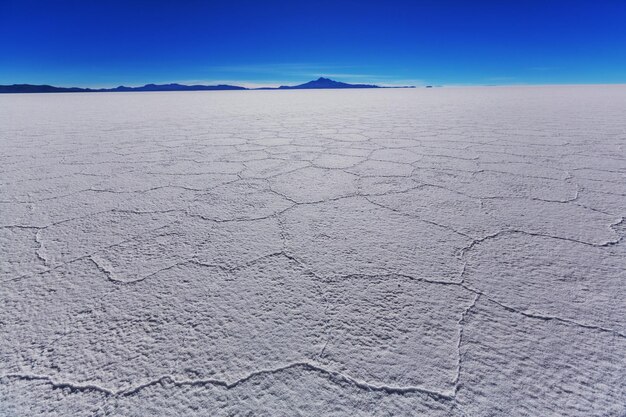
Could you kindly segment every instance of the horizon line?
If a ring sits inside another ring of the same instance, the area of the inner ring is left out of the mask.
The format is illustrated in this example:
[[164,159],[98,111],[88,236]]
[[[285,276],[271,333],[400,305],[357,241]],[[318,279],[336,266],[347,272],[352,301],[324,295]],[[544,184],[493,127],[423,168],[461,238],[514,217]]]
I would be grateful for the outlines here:
[[[140,84],[118,84],[110,86],[96,86],[72,85],[68,86],[56,85],[53,83],[32,83],[24,82],[0,84],[0,87],[19,86],[45,86],[49,87],[70,89],[74,88],[81,89],[102,90],[114,89],[119,87],[132,88],[138,88],[153,85],[159,86],[176,85],[188,87],[196,86],[203,87],[211,87],[220,86],[239,87],[245,90],[278,89],[283,86],[288,87],[298,86],[309,81],[298,84],[279,83],[279,84],[272,83],[271,85],[242,81],[211,81],[206,84],[202,81],[189,83],[182,81],[173,81],[171,82],[151,82]],[[426,83],[418,85],[360,82],[356,83],[348,82],[341,82],[343,83],[357,85],[373,85],[382,88],[424,88],[428,87],[439,88],[445,87],[449,88],[454,87],[530,87],[553,86],[611,86],[626,85],[626,81],[621,82],[559,82],[537,83],[526,83],[522,82],[505,84],[485,83],[470,83],[430,84]]]

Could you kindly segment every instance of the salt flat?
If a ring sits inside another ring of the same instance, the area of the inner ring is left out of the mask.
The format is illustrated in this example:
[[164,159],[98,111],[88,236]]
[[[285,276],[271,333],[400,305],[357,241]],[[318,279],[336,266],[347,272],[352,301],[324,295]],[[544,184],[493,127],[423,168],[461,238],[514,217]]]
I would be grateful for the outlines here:
[[464,88],[397,90],[278,91],[0,95],[0,415],[5,416],[417,416],[624,416],[626,412],[626,241],[626,86],[564,87]]

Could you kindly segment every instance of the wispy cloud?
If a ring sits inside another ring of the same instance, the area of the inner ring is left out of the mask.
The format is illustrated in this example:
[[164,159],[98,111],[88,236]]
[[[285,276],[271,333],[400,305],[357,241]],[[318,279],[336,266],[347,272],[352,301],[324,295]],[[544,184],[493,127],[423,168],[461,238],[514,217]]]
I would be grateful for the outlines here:
[[419,79],[399,79],[390,81],[380,80],[381,81],[374,80],[372,83],[385,87],[390,87],[411,86],[415,86],[417,87],[427,85],[426,81]]
[[416,85],[424,85],[424,80],[408,79],[402,79],[396,75],[381,74],[374,71],[367,71],[371,67],[340,65],[325,65],[310,63],[263,63],[258,64],[224,65],[205,68],[207,78],[215,82],[219,78],[225,78],[236,84],[253,87],[264,86],[275,86],[308,81],[321,76],[335,79],[339,81],[357,83],[372,83],[387,86]]
[[277,87],[283,85],[294,85],[306,82],[321,77],[331,78],[340,82],[375,84],[383,86],[402,86],[411,85],[418,86],[427,84],[425,80],[405,77],[407,75],[390,74],[388,70],[366,65],[319,64],[308,62],[285,62],[271,63],[259,63],[205,66],[198,66],[194,68],[193,73],[186,77],[173,79],[163,79],[159,77],[151,82],[159,83],[174,82],[188,85],[193,84],[213,85],[218,84],[225,84],[242,86],[251,88],[266,87]]
[[528,69],[532,71],[543,72],[550,71],[556,69],[555,67],[545,66],[536,66],[535,67],[531,67]]
[[487,81],[501,82],[516,81],[517,79],[517,77],[509,76],[494,76],[486,78]]
[[270,74],[293,75],[307,75],[312,73],[316,73],[332,71],[339,69],[353,69],[356,67],[350,66],[332,66],[307,63],[267,63],[263,64],[245,64],[237,65],[215,66],[208,67],[206,70],[210,72],[225,72],[229,73],[256,74]]

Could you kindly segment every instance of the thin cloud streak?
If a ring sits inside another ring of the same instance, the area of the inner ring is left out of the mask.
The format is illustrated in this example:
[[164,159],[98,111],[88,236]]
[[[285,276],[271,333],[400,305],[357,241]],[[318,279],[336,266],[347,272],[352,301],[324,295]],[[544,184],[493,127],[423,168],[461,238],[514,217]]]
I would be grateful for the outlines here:
[[[393,75],[369,72],[363,72],[357,71],[371,68],[366,66],[342,65],[324,65],[309,63],[265,63],[263,64],[251,64],[216,66],[204,69],[208,74],[225,74],[236,75],[228,78],[231,82],[239,85],[255,87],[262,86],[268,86],[293,85],[306,82],[319,77],[331,78],[341,82],[376,84],[387,86],[420,85],[426,84],[423,79],[407,79]],[[207,79],[214,79],[222,77],[207,77]],[[236,77],[240,73],[241,77]]]

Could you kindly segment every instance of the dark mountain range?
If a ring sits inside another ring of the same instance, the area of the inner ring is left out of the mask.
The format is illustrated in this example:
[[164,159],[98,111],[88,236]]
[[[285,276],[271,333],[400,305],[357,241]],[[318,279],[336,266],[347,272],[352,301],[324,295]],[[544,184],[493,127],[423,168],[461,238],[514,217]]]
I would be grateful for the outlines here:
[[[319,79],[302,84],[294,86],[267,87],[250,89],[245,87],[229,85],[185,85],[173,83],[171,84],[148,84],[138,87],[133,87],[121,86],[113,88],[103,88],[99,89],[72,87],[58,87],[47,85],[15,84],[11,85],[0,85],[0,93],[62,93],[85,92],[135,92],[158,91],[203,91],[226,90],[274,90],[297,89],[345,89],[368,88],[388,88],[375,85],[363,84],[352,84],[335,81],[321,76]],[[402,88],[414,88],[412,87],[399,87]]]
[[99,91],[196,91],[219,90],[246,90],[246,88],[244,87],[228,85],[212,85],[214,86],[206,85],[184,85],[173,83],[171,84],[163,84],[159,85],[155,84],[149,84],[139,87],[130,87],[120,86],[113,89],[104,89]]
[[114,88],[106,88],[98,89],[73,87],[69,88],[63,87],[56,87],[47,85],[14,84],[12,85],[0,85],[0,93],[55,93],[78,92],[136,92],[149,91],[195,91],[218,90],[246,90],[245,87],[226,85],[215,85],[213,86],[203,85],[161,84],[163,85],[149,84],[138,87],[131,87],[121,86]]
[[0,85],[0,93],[37,93],[70,92],[76,92],[93,91],[93,90],[81,88],[70,88],[56,87],[48,85],[41,85],[19,84],[15,84],[11,85]]

